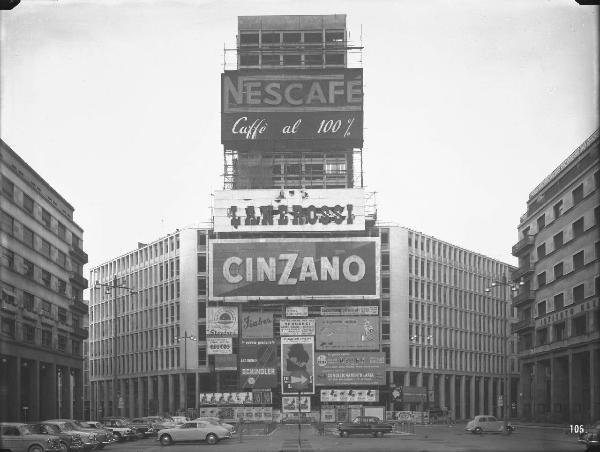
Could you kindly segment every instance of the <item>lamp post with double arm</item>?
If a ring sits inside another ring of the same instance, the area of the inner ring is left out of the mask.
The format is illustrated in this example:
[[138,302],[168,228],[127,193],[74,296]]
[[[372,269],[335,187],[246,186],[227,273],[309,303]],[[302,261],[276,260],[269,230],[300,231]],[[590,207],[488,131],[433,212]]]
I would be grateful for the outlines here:
[[179,343],[183,341],[184,345],[184,404],[183,408],[187,413],[188,395],[188,379],[187,356],[187,340],[194,341],[198,340],[194,335],[188,335],[187,331],[184,331],[184,335],[176,338]]
[[509,282],[504,277],[502,281],[492,281],[489,287],[485,288],[485,292],[490,293],[494,287],[507,287],[511,290],[510,295],[505,311],[504,336],[505,347],[504,366],[504,371],[503,411],[504,431],[507,432],[508,423],[508,419],[510,415],[510,378],[509,359],[510,355],[509,346],[511,331],[509,330],[510,326],[509,320],[511,317],[512,301],[512,297],[525,283],[521,280],[517,283]]
[[429,335],[422,334],[420,335],[414,335],[410,336],[411,343],[417,344],[419,341],[423,346],[421,349],[419,364],[420,364],[422,383],[426,389],[426,396],[424,406],[424,411],[427,411],[428,407],[429,395],[429,386],[425,386],[424,377],[425,362],[427,354],[428,347],[431,343],[433,337],[430,333]]

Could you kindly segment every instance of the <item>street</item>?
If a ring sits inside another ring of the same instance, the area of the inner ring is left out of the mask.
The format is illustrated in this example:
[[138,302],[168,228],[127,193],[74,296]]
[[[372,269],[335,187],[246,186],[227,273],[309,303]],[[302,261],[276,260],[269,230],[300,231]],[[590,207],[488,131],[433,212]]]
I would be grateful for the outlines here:
[[[393,433],[382,438],[375,438],[367,436],[351,436],[347,438],[340,438],[333,429],[328,429],[324,436],[319,436],[316,429],[310,426],[302,426],[301,435],[301,448],[298,447],[298,426],[281,425],[268,436],[256,434],[243,434],[241,440],[237,434],[231,439],[223,441],[214,446],[218,451],[227,452],[279,452],[294,451],[301,452],[334,451],[355,452],[374,451],[417,451],[422,452],[445,451],[537,451],[583,452],[584,448],[577,443],[576,437],[566,435],[562,429],[546,427],[518,427],[517,431],[511,435],[488,434],[474,435],[464,430],[464,423],[453,427],[443,425],[435,426],[417,426],[414,434],[405,434]],[[120,443],[110,446],[105,450],[152,452],[168,452],[191,451],[210,446],[205,443],[177,444],[167,447],[161,446],[155,438],[125,443]]]

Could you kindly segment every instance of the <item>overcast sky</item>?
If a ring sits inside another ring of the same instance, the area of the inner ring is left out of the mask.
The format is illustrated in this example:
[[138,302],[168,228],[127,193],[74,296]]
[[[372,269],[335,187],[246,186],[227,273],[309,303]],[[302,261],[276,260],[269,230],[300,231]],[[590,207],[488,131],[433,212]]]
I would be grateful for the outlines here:
[[220,143],[220,80],[225,46],[234,48],[238,15],[291,14],[346,14],[351,41],[360,42],[362,32],[365,103],[364,164],[366,190],[377,192],[379,220],[397,223],[514,265],[511,248],[517,241],[517,226],[530,191],[598,127],[598,6],[580,6],[573,0],[455,1],[330,0],[198,1],[23,0],[16,9],[2,13],[0,136],[75,208],[75,220],[84,230],[84,248],[89,255],[89,268],[180,228],[210,220],[210,193],[223,187],[223,149]]

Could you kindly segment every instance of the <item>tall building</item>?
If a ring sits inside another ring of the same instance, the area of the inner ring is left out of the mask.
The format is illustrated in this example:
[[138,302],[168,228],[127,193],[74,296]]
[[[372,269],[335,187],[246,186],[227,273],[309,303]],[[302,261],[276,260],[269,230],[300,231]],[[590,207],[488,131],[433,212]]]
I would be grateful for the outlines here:
[[88,308],[82,301],[83,290],[87,287],[87,280],[81,275],[88,256],[82,249],[82,230],[73,219],[74,208],[4,142],[0,140],[0,172],[1,176],[0,209],[0,244],[1,248],[0,279],[2,294],[0,309],[0,421],[35,420],[59,417],[81,417],[83,405],[82,392],[82,341],[88,336],[82,324]]
[[360,48],[349,43],[344,14],[327,16],[265,16],[239,17],[235,69],[222,73],[222,140],[225,164],[224,190],[214,193],[213,221],[208,228],[184,228],[91,269],[90,336],[92,416],[121,414],[131,416],[188,410],[219,409],[222,417],[270,418],[280,410],[284,419],[298,418],[300,412],[319,412],[323,420],[341,420],[363,411],[384,417],[387,410],[449,409],[454,417],[464,418],[483,413],[502,413],[498,396],[507,394],[506,380],[517,394],[518,375],[516,363],[507,371],[510,298],[506,284],[486,293],[493,283],[511,281],[511,266],[400,226],[380,224],[362,184],[362,68],[348,66],[349,55]]
[[512,277],[522,279],[526,282],[514,300],[519,320],[513,327],[519,338],[519,355],[521,363],[521,416],[538,420],[583,424],[595,421],[600,413],[600,334],[600,311],[599,307],[600,279],[598,228],[600,221],[600,185],[598,131],[598,129],[530,193],[527,203],[527,212],[522,216],[518,227],[519,239],[512,249],[513,255],[519,258],[519,267]]

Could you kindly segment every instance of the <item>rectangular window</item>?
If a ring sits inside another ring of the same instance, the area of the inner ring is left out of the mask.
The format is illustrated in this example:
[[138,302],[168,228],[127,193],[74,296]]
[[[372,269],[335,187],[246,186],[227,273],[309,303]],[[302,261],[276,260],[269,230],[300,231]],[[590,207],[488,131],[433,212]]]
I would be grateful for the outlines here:
[[577,204],[578,203],[583,200],[583,184],[580,184],[579,186],[575,188],[572,192],[573,205]]
[[545,243],[543,243],[537,247],[538,260],[543,258],[546,254],[546,248]]
[[64,281],[65,280],[57,279],[57,288],[59,293],[64,295],[65,293],[66,295],[66,282]]
[[240,57],[240,65],[243,66],[258,66],[259,64],[259,56],[256,52],[252,54],[241,54]]
[[51,256],[51,247],[50,243],[45,240],[42,239],[41,242],[41,253],[48,258],[52,257]]
[[47,301],[43,300],[42,299],[41,307],[41,311],[43,315],[47,316],[51,316],[51,303]]
[[42,221],[48,229],[49,228],[51,227],[51,216],[49,212],[42,208]]
[[325,56],[325,64],[328,65],[343,65],[344,63],[344,54],[342,53],[333,53],[335,54],[326,53]]
[[563,276],[563,263],[561,262],[554,266],[554,279],[557,279]]
[[542,214],[537,220],[537,224],[538,232],[542,230],[545,226],[545,214]]
[[587,330],[586,325],[587,319],[586,315],[583,315],[572,319],[572,336],[578,336],[586,334]]
[[344,40],[344,31],[326,31],[325,36],[325,40],[327,43],[336,42],[343,42]]
[[386,276],[381,278],[381,287],[382,293],[387,294],[391,293],[390,292],[390,281],[389,277]]
[[565,294],[561,293],[554,296],[554,310],[556,311],[562,309],[564,306],[564,295]]
[[23,197],[23,207],[28,213],[33,214],[34,208],[34,203],[33,199],[26,194],[24,192]]
[[16,302],[15,291],[14,287],[5,283],[4,282],[1,292],[1,296],[3,301],[12,305],[16,305]]
[[562,202],[562,200],[558,202],[553,206],[554,218],[555,219],[559,218],[562,213],[563,200]]
[[584,301],[585,296],[584,295],[584,285],[583,283],[573,288],[573,302],[576,303]]
[[67,258],[66,254],[59,250],[57,252],[57,261],[60,266],[65,267],[67,266]]
[[562,231],[554,235],[553,239],[554,247],[555,250],[559,248],[563,245],[564,241],[563,237],[563,233]]
[[64,323],[68,322],[67,321],[67,310],[64,308],[59,307],[58,310],[58,318],[59,322]]
[[66,351],[67,341],[67,337],[63,335],[58,335],[58,350],[63,352]]
[[1,329],[1,334],[10,338],[15,338],[15,320],[13,319],[6,318],[2,318]]
[[206,364],[206,347],[204,346],[199,346],[198,349],[198,365],[205,366]]
[[304,61],[305,65],[313,66],[321,66],[323,63],[323,58],[322,54],[305,54],[304,57]]
[[278,54],[262,54],[262,65],[279,66],[280,64],[280,55]]
[[6,232],[10,234],[14,234],[14,218],[3,211],[0,211],[0,226],[1,230]]
[[286,43],[300,43],[301,41],[301,33],[299,32],[284,32],[283,35],[283,42]]
[[573,255],[573,270],[577,270],[582,267],[584,266],[584,250],[581,250],[581,251]]
[[66,227],[62,223],[58,222],[58,235],[60,239],[65,240],[66,240]]
[[547,343],[547,328],[543,328],[536,331],[536,345],[543,345]]
[[28,292],[23,291],[23,299],[24,309],[30,312],[34,312],[34,295]]
[[322,43],[323,41],[323,37],[322,32],[305,32],[304,35],[304,42],[307,43]]
[[42,270],[42,283],[48,287],[51,285],[51,275],[48,271],[44,270]]
[[35,342],[35,326],[25,323],[23,325],[23,332],[24,340],[29,343],[31,343]]
[[546,314],[546,301],[542,301],[538,303],[537,308],[538,312],[538,316],[541,316]]
[[390,262],[390,258],[389,254],[385,253],[382,253],[381,256],[381,270],[385,271],[388,270],[389,270]]
[[77,340],[72,340],[71,342],[72,346],[72,350],[71,351],[73,355],[81,355],[81,341]]
[[33,231],[24,226],[23,227],[23,240],[25,244],[32,248],[34,247],[34,236]]
[[539,274],[538,273],[537,278],[538,288],[541,287],[543,287],[546,283],[546,272],[543,272]]
[[48,329],[42,329],[42,345],[47,347],[51,347],[52,345],[52,331]]
[[258,33],[241,33],[240,36],[240,44],[244,45],[257,44],[259,43],[259,37]]
[[23,263],[23,267],[24,275],[28,277],[33,278],[34,276],[34,264],[28,260],[24,259]]
[[301,65],[301,55],[297,54],[293,54],[289,55],[284,53],[283,58],[283,65],[288,66],[297,66]]
[[576,221],[572,224],[573,236],[574,238],[579,236],[580,235],[584,232],[584,218],[582,217]]
[[2,252],[2,257],[3,261],[2,264],[6,265],[9,269],[14,269],[14,258],[15,256],[13,251],[12,250],[4,249],[3,247]]
[[279,44],[281,41],[281,34],[278,32],[263,32],[261,38],[261,43],[264,44]]
[[2,191],[6,196],[8,198],[12,201],[14,198],[14,185],[10,180],[5,177],[2,177]]
[[206,280],[206,278],[201,277],[203,278],[198,278],[198,295],[206,295],[207,291]]
[[554,327],[554,340],[557,341],[561,341],[565,339],[565,326],[566,328],[565,322],[560,322],[562,323],[555,324]]

